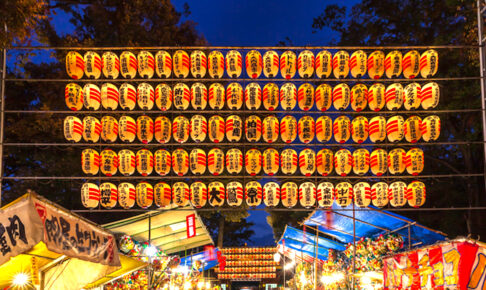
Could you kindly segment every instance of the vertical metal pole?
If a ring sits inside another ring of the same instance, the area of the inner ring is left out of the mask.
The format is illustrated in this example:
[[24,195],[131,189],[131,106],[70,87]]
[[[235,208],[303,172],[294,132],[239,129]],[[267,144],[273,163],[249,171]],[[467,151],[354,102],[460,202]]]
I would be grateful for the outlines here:
[[355,206],[353,201],[353,251],[352,270],[352,289],[355,289],[355,268],[356,250],[356,242],[355,244],[356,238],[356,227],[355,210]]
[[[152,289],[152,257],[147,257],[149,258],[149,262],[148,277],[148,286],[147,284],[148,289]],[[148,217],[148,225],[149,229],[148,234],[148,246],[151,247],[151,214],[149,214]]]
[[485,191],[486,189],[486,115],[485,92],[485,82],[484,75],[485,77],[484,59],[484,55],[483,32],[483,19],[481,11],[481,0],[477,0],[477,9],[478,41],[479,49],[480,71],[480,77],[481,97],[482,117],[483,139],[483,148],[484,154],[483,159]]
[[[5,90],[6,68],[6,61],[7,49],[5,48],[3,49],[2,64],[2,70],[0,103],[1,101],[0,108],[0,207],[2,206],[3,188],[3,158],[4,128],[4,124],[5,94]],[[4,28],[6,34],[7,32],[7,26],[4,22]]]
[[285,239],[283,239],[283,260],[284,264],[283,275],[283,286],[284,290],[286,286],[286,257],[285,252],[286,254],[285,249]]
[[314,266],[314,285],[315,289],[317,289],[318,275],[317,276],[318,260],[318,244],[319,246],[318,237],[318,228],[316,225],[315,239],[315,243],[314,248],[315,246]]

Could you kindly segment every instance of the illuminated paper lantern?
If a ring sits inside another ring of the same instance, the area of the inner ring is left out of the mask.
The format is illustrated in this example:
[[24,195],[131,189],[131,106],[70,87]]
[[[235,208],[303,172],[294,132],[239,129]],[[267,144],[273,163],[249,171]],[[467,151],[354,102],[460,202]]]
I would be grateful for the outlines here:
[[350,94],[350,98],[351,108],[355,111],[359,112],[365,109],[367,105],[368,101],[368,88],[363,84],[357,84],[352,87]]
[[356,150],[353,153],[353,172],[357,175],[362,175],[366,174],[369,170],[370,160],[370,153],[365,149],[361,148]]
[[143,78],[152,78],[154,74],[155,68],[155,60],[153,54],[148,51],[140,51],[137,56],[138,62],[138,71],[139,75]]
[[207,135],[207,122],[205,117],[201,115],[194,115],[191,117],[190,124],[190,135],[192,140],[196,142],[201,142],[205,140]]
[[377,79],[381,78],[385,71],[384,61],[385,59],[385,54],[381,51],[374,51],[369,55],[367,63],[369,77],[373,79]]
[[280,100],[281,106],[283,110],[293,110],[295,107],[297,103],[297,90],[296,86],[292,83],[286,83],[280,87]]
[[342,144],[346,142],[350,138],[351,134],[351,123],[348,117],[346,116],[340,116],[334,120],[333,127],[334,138],[337,142]]
[[421,126],[422,139],[426,142],[432,141],[436,141],[439,138],[440,134],[441,126],[441,122],[439,117],[435,115],[432,115],[427,117],[422,120],[422,128]]
[[81,159],[82,169],[85,174],[95,175],[98,173],[100,164],[100,157],[99,153],[95,150],[91,149],[84,149],[81,155]]
[[324,183],[320,183],[317,187],[317,194],[318,206],[324,208],[328,208],[332,206],[334,199],[334,186],[332,183],[328,182],[322,182]]
[[377,112],[381,110],[385,105],[386,101],[385,98],[385,92],[386,90],[384,85],[380,83],[376,83],[371,86],[368,91],[368,105],[370,109],[371,110]]
[[395,148],[388,153],[388,169],[390,173],[394,175],[397,174],[401,174],[404,172],[406,165],[405,166],[406,153],[404,149],[399,148]]
[[281,197],[282,205],[287,208],[293,208],[297,204],[299,192],[298,185],[293,182],[287,182],[282,185],[281,190]]
[[344,83],[339,84],[333,88],[332,94],[333,98],[333,105],[336,110],[345,110],[350,104],[351,99],[350,94],[350,89],[348,85]]
[[112,176],[116,174],[118,170],[119,165],[119,161],[118,154],[112,150],[110,149],[106,149],[102,151],[101,150],[100,159],[101,160],[100,167],[101,173],[107,176]]
[[262,155],[263,161],[263,171],[268,175],[272,176],[276,174],[278,172],[279,168],[279,154],[277,150],[273,148],[269,148],[264,151]]
[[437,51],[433,50],[434,49],[430,49],[426,51],[420,56],[420,73],[423,78],[429,78],[433,76],[437,73],[439,61],[438,55]]
[[225,158],[225,154],[224,153],[221,149],[217,148],[214,148],[209,151],[208,155],[208,159],[207,163],[209,172],[213,175],[217,176],[222,174],[224,169]]
[[137,90],[137,103],[140,109],[145,110],[150,110],[152,109],[154,105],[155,95],[154,89],[150,84],[146,83],[142,83],[138,85]]
[[404,100],[404,91],[402,85],[399,83],[393,83],[386,88],[385,95],[386,106],[388,110],[396,110],[400,109],[403,104]]
[[272,78],[276,77],[279,71],[279,58],[278,54],[274,51],[273,50],[269,50],[268,52],[267,50],[263,56],[263,71],[264,75],[268,78]]
[[277,117],[272,115],[273,116],[268,116],[263,120],[262,127],[262,132],[263,140],[268,143],[273,143],[278,140],[279,134],[279,121]]
[[259,52],[255,50],[251,50],[246,54],[245,59],[245,63],[247,74],[249,77],[254,79],[258,78],[261,74],[263,66],[263,60],[261,55],[260,52]]
[[369,122],[369,135],[370,141],[374,143],[384,141],[387,135],[386,124],[386,119],[382,116],[377,116],[372,118]]
[[63,130],[66,140],[70,141],[79,142],[81,139],[83,135],[83,125],[82,121],[78,118],[73,116],[69,116],[65,118],[63,125]]
[[245,188],[245,198],[247,205],[251,207],[255,207],[260,205],[262,200],[262,187],[260,183],[256,181],[251,181],[246,183]]
[[100,191],[98,185],[91,183],[84,183],[81,189],[81,199],[82,203],[85,208],[94,208],[98,207],[100,198]]
[[358,116],[353,119],[353,120],[351,124],[351,132],[352,138],[354,142],[360,144],[364,142],[368,137],[369,131],[369,125],[368,120],[366,117],[362,116]]
[[291,149],[284,149],[281,153],[280,157],[281,169],[283,174],[293,174],[296,172],[298,164],[298,156],[295,150]]
[[207,186],[202,182],[198,181],[193,183],[190,186],[190,201],[192,205],[196,208],[201,208],[205,206],[207,202]]
[[411,116],[405,121],[404,126],[404,135],[407,142],[416,143],[422,136],[421,130],[422,126],[422,121],[420,117],[416,116]]
[[261,120],[258,116],[254,115],[251,115],[245,119],[245,133],[246,139],[250,142],[257,142],[260,140],[262,133],[262,124]]
[[100,121],[96,118],[91,116],[87,116],[83,118],[83,139],[87,142],[98,142],[98,141],[100,137],[101,129],[101,125]]
[[413,207],[418,207],[422,206],[425,202],[426,198],[426,189],[424,183],[419,181],[412,181],[407,187],[407,194],[408,204]]
[[137,171],[140,175],[145,176],[147,176],[151,174],[153,170],[154,166],[154,160],[152,152],[146,149],[140,149],[136,154],[136,165]]
[[163,149],[160,149],[155,152],[154,157],[154,164],[155,172],[159,175],[164,176],[169,174],[171,167],[172,160],[171,155],[167,150]]
[[305,83],[300,86],[299,87],[297,97],[298,95],[298,104],[300,109],[306,111],[310,110],[313,107],[314,103],[314,88],[312,84],[308,83]]
[[371,192],[372,202],[373,206],[379,207],[383,207],[387,205],[389,201],[388,196],[388,185],[384,182],[379,182],[372,185]]
[[386,173],[386,172],[388,168],[388,159],[387,152],[383,149],[378,148],[380,149],[377,149],[373,150],[370,156],[370,166],[372,174],[377,176],[381,176]]
[[416,77],[419,74],[420,70],[419,64],[420,60],[420,56],[419,52],[415,50],[411,50],[406,53],[403,57],[402,63],[403,71],[403,76],[408,79],[412,79]]
[[118,78],[120,66],[120,61],[118,57],[115,53],[111,52],[104,52],[102,56],[102,70],[104,77],[110,79],[114,79]]
[[271,111],[275,110],[278,106],[279,102],[279,90],[278,86],[274,83],[269,83],[264,86],[263,91],[262,100],[265,109]]
[[172,58],[170,54],[166,51],[158,51],[155,55],[155,71],[157,75],[161,78],[169,78],[171,74],[172,70]]
[[241,205],[243,200],[243,187],[241,183],[239,182],[234,181],[229,183],[226,186],[226,197],[228,205],[233,207]]
[[225,62],[223,54],[219,51],[211,51],[208,56],[208,71],[211,78],[222,78],[225,68],[224,66]]
[[226,168],[229,174],[238,174],[241,172],[243,165],[243,155],[241,151],[239,149],[235,148],[230,148],[226,153]]
[[282,77],[286,79],[290,79],[294,77],[296,73],[297,69],[296,68],[297,61],[297,57],[295,53],[291,51],[286,51],[281,55],[280,60],[280,68]]
[[135,155],[132,151],[125,149],[124,149],[118,152],[118,160],[119,170],[122,175],[127,176],[133,175],[135,171],[136,167],[136,159]]
[[350,173],[353,168],[353,157],[350,151],[346,149],[339,149],[334,155],[334,165],[336,173],[337,174],[341,176],[346,176]]
[[390,142],[398,142],[402,140],[404,136],[404,120],[402,116],[398,115],[392,117],[387,120],[386,127],[387,137]]
[[206,154],[204,150],[198,148],[194,148],[190,153],[189,158],[189,164],[192,174],[197,175],[203,175],[206,170]]
[[101,104],[101,91],[99,87],[97,85],[88,83],[83,88],[83,104],[86,109],[93,110],[97,110],[100,108]]
[[419,174],[423,171],[424,167],[424,152],[419,148],[411,148],[406,154],[405,160],[406,168],[408,173],[415,176]]
[[114,85],[110,83],[104,83],[101,88],[101,105],[102,105],[104,109],[115,110],[117,109],[119,100],[119,92],[118,88]]
[[298,124],[298,132],[299,140],[303,143],[309,143],[314,139],[315,133],[315,125],[314,120],[312,117],[308,116],[304,116],[299,119]]
[[205,85],[201,83],[197,82],[199,83],[194,83],[191,87],[191,104],[194,110],[203,110],[206,108],[208,99],[207,93],[207,89]]
[[83,89],[78,84],[72,83],[70,83],[66,85],[65,90],[65,101],[68,108],[73,111],[77,111],[82,109],[83,107]]
[[422,108],[426,110],[437,107],[440,97],[440,89],[438,84],[434,82],[431,82],[424,85],[421,90],[420,95]]
[[225,189],[224,185],[220,182],[218,181],[214,181],[209,184],[208,189],[208,196],[209,204],[213,207],[218,207],[223,205],[225,201]]
[[353,78],[360,78],[364,76],[366,74],[367,70],[367,57],[366,53],[362,50],[357,50],[352,53],[349,62],[349,66],[351,74]]
[[309,208],[315,206],[317,194],[317,192],[315,184],[311,182],[303,182],[299,187],[299,201],[301,206],[305,208]]
[[133,85],[127,83],[123,83],[120,87],[119,92],[119,103],[120,107],[124,110],[133,110],[135,107],[137,103],[137,91]]
[[165,208],[169,206],[171,203],[171,193],[172,191],[171,186],[164,182],[158,182],[154,187],[154,201],[156,206],[161,208]]
[[303,150],[302,150],[299,155],[299,166],[301,174],[307,176],[311,176],[315,172],[316,166],[316,157],[315,153],[312,149],[308,148],[307,148]]
[[171,156],[172,164],[172,168],[175,174],[179,176],[183,176],[186,175],[189,169],[189,158],[188,153],[184,149],[178,148],[172,152],[172,158]]
[[230,142],[236,142],[240,141],[242,135],[243,129],[243,122],[241,118],[237,115],[232,115],[228,116],[225,123],[226,137]]
[[360,182],[356,184],[355,184],[353,188],[353,195],[354,201],[356,206],[361,207],[367,207],[370,205],[371,201],[371,188],[368,182]]
[[194,50],[190,55],[190,69],[191,73],[194,78],[202,78],[206,75],[207,67],[207,58],[204,52],[203,52],[199,50]]
[[240,110],[243,104],[243,90],[242,86],[238,83],[230,83],[227,88],[226,90],[227,104],[229,109],[234,110]]
[[402,72],[402,54],[401,52],[397,50],[393,50],[386,55],[384,63],[386,76],[389,78],[398,78]]
[[318,174],[323,176],[327,176],[332,172],[333,168],[334,159],[334,155],[332,151],[328,149],[325,148],[320,150],[317,154],[316,159],[316,165]]
[[298,125],[297,120],[292,116],[288,115],[283,118],[282,119],[280,123],[280,134],[283,142],[287,143],[291,143],[296,139],[297,135],[297,129]]
[[177,182],[173,184],[172,189],[172,200],[175,205],[182,207],[187,206],[189,202],[190,198],[190,189],[188,185],[186,183],[182,182]]
[[347,182],[341,182],[336,185],[335,190],[335,198],[336,204],[342,207],[346,207],[350,205],[352,201],[353,193],[353,188],[351,184]]
[[209,138],[211,142],[218,143],[224,140],[225,132],[225,121],[221,116],[217,115],[212,115],[214,116],[211,116],[208,122],[209,132]]
[[421,101],[421,88],[420,84],[416,83],[412,83],[407,85],[404,89],[403,94],[404,102],[404,106],[406,110],[418,109],[420,107]]
[[406,196],[407,186],[404,182],[400,181],[396,181],[389,185],[388,192],[388,196],[390,204],[394,207],[400,207],[404,206],[407,202]]
[[314,54],[309,50],[305,50],[301,52],[300,52],[298,57],[297,60],[297,64],[298,72],[301,78],[309,78],[313,75],[314,71],[315,61]]
[[323,143],[328,142],[331,138],[332,137],[333,125],[331,118],[327,116],[321,116],[316,120],[315,125],[316,137],[319,142]]
[[181,110],[186,110],[189,106],[191,98],[190,90],[188,86],[184,83],[178,83],[174,86],[173,93],[173,104],[176,109]]
[[66,56],[66,69],[68,76],[72,78],[73,79],[80,79],[83,77],[84,73],[84,69],[85,65],[83,57],[77,52],[73,51],[70,51]]
[[232,78],[237,78],[241,75],[242,69],[242,57],[240,53],[236,50],[231,50],[227,52],[226,57],[226,66],[227,74]]
[[112,183],[107,183],[102,183],[99,188],[100,188],[100,203],[102,207],[109,209],[113,208],[116,206],[118,197],[118,191],[117,187]]
[[333,57],[333,71],[334,77],[340,79],[345,78],[348,76],[350,68],[349,67],[349,53],[345,51],[341,50],[340,49]]
[[134,185],[130,183],[124,182],[125,183],[120,183],[118,186],[118,202],[122,208],[127,209],[131,208],[134,206],[136,198],[136,190]]
[[120,72],[123,77],[132,79],[136,76],[138,68],[138,61],[136,57],[132,52],[128,51],[123,51],[120,56]]
[[170,109],[172,105],[173,94],[172,90],[170,86],[166,84],[159,84],[155,89],[155,103],[158,108],[162,111],[166,111]]
[[264,204],[268,207],[273,207],[278,206],[278,205],[280,201],[280,185],[274,182],[267,182],[263,187],[263,198]]
[[150,117],[146,116],[139,116],[136,121],[137,125],[137,134],[138,140],[144,144],[150,143],[152,141],[154,133],[154,126],[153,121]]
[[252,176],[254,176],[260,173],[262,166],[262,156],[260,151],[256,149],[251,149],[245,152],[245,166],[246,172]]
[[188,138],[189,138],[190,122],[186,117],[182,116],[178,116],[173,120],[172,127],[172,132],[174,140],[179,143],[183,143],[187,142]]
[[190,60],[189,56],[185,51],[181,50],[177,50],[174,54],[172,59],[173,71],[173,72],[177,78],[185,78],[188,76],[190,69]]
[[316,88],[315,93],[315,98],[316,106],[319,111],[326,111],[331,107],[332,103],[332,87],[326,84],[321,84]]
[[171,138],[172,132],[171,133],[172,127],[171,122],[169,118],[165,116],[160,116],[155,119],[154,126],[154,135],[157,142],[164,144],[169,142]]
[[211,109],[221,110],[224,106],[226,100],[225,99],[225,90],[223,86],[219,83],[214,83],[210,85],[209,90],[209,105]]
[[328,78],[332,72],[332,55],[329,51],[325,50],[323,50],[318,53],[315,59],[315,68],[316,76],[319,78]]
[[256,83],[251,83],[245,87],[245,104],[247,108],[248,109],[253,110],[257,110],[260,108],[262,101],[262,94],[261,87]]

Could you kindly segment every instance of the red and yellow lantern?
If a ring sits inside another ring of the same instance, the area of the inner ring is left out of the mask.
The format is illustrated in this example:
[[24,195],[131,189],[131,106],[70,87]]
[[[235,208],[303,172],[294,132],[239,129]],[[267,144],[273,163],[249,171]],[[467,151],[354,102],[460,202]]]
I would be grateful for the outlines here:
[[430,49],[426,51],[420,56],[420,73],[423,78],[429,78],[433,76],[437,73],[439,60],[437,51],[433,50],[434,49]]
[[405,162],[406,156],[406,152],[404,149],[400,148],[395,148],[388,153],[388,169],[390,173],[394,175],[397,174],[402,174],[404,171],[406,167]]
[[416,83],[412,83],[407,85],[404,89],[403,95],[404,99],[404,106],[406,110],[418,109],[420,107],[421,101],[421,88],[420,84]]
[[335,198],[336,204],[342,207],[346,207],[350,205],[352,201],[353,197],[353,188],[351,184],[347,182],[341,182],[336,185],[335,190]]
[[125,149],[124,149],[118,152],[118,159],[119,163],[118,164],[118,168],[121,174],[125,176],[129,176],[134,174],[136,167],[136,159],[135,155],[132,151]]
[[421,130],[422,126],[422,121],[420,117],[416,116],[411,116],[405,121],[404,126],[404,132],[405,138],[407,142],[416,143],[422,136]]
[[267,143],[272,143],[276,142],[279,136],[279,121],[277,117],[272,115],[271,116],[267,116],[263,121],[262,126],[262,134],[263,140]]
[[402,63],[403,71],[403,76],[408,79],[412,79],[416,77],[419,74],[420,70],[419,64],[420,60],[420,56],[419,52],[415,50],[411,50],[406,53],[403,57]]
[[370,166],[372,174],[377,176],[381,176],[386,173],[386,172],[388,168],[388,156],[386,150],[379,148],[374,150],[373,150],[370,157]]
[[315,98],[316,106],[318,110],[323,112],[329,110],[332,104],[332,87],[327,84],[321,84],[316,88],[315,93]]
[[171,138],[172,132],[172,127],[171,122],[169,118],[165,116],[160,116],[155,119],[154,126],[154,135],[157,142],[164,144],[169,142]]
[[[137,103],[137,89],[133,86],[132,85],[127,83],[123,83],[120,87],[119,92],[119,103],[120,107],[124,110],[133,110],[135,107]],[[141,90],[144,88],[140,88]]]
[[209,204],[213,207],[218,207],[223,205],[225,201],[225,189],[224,185],[220,182],[218,181],[214,181],[209,184],[208,189],[208,196]]
[[247,109],[252,110],[257,110],[260,108],[262,101],[262,95],[261,88],[258,84],[254,82],[247,85],[244,92],[245,94],[245,104]]
[[385,87],[382,83],[377,83],[372,85],[369,89],[368,94],[368,102],[369,108],[373,111],[377,112],[381,110],[384,106],[386,102],[385,97]]
[[186,183],[182,182],[177,182],[173,184],[172,189],[172,199],[173,203],[177,206],[183,207],[188,205],[190,198],[190,189],[188,185]]
[[156,207],[165,208],[171,205],[171,196],[172,190],[169,184],[168,184],[164,182],[158,182],[154,187],[154,199]]
[[153,170],[154,166],[154,158],[152,152],[146,149],[142,149],[138,151],[137,150],[136,159],[136,167],[139,174],[143,176],[147,176],[151,174]]
[[297,120],[292,116],[288,115],[283,118],[282,119],[280,123],[280,134],[283,142],[287,143],[291,143],[296,139],[297,135],[297,129],[298,125]]
[[398,78],[402,72],[402,54],[401,52],[397,50],[393,50],[386,55],[384,63],[386,76],[389,78]]
[[406,154],[405,161],[406,167],[408,174],[414,175],[415,176],[419,174],[423,171],[424,167],[424,152],[419,148],[411,148]]
[[262,72],[263,62],[261,54],[256,50],[251,50],[246,54],[245,59],[245,63],[247,74],[250,78],[256,79],[260,76]]
[[100,198],[100,191],[98,185],[97,185],[93,183],[84,183],[81,189],[81,200],[83,204],[84,207],[89,208],[94,208],[98,207]]
[[353,78],[360,78],[364,76],[366,74],[367,70],[367,57],[366,53],[362,50],[358,50],[354,52],[351,55],[349,62],[350,71]]
[[281,197],[282,205],[287,208],[293,208],[297,204],[299,192],[298,185],[293,182],[287,182],[282,185],[281,190]]
[[332,71],[332,64],[333,60],[332,55],[329,51],[325,50],[323,50],[318,53],[315,59],[315,68],[316,76],[319,78],[327,78],[331,75]]
[[226,55],[226,66],[227,74],[232,78],[237,78],[241,75],[242,71],[242,57],[240,53],[236,50],[230,50]]
[[366,174],[369,170],[370,160],[370,154],[368,150],[362,148],[355,150],[353,153],[353,172],[357,175],[362,175]]
[[152,78],[154,74],[155,68],[155,60],[153,54],[148,51],[140,51],[137,56],[138,64],[138,71],[139,75],[143,78]]
[[381,51],[374,51],[369,55],[367,63],[369,77],[373,79],[377,79],[381,78],[384,73],[385,69],[384,63],[385,59],[385,54]]
[[190,69],[191,73],[194,78],[202,78],[206,75],[207,67],[207,58],[204,52],[203,52],[199,50],[194,50],[190,55]]
[[317,154],[316,159],[316,165],[318,174],[323,176],[327,176],[332,172],[334,163],[334,155],[332,151],[328,149],[325,148],[320,150]]
[[221,116],[217,115],[212,115],[214,116],[211,116],[208,122],[209,132],[209,138],[211,142],[218,143],[224,140],[225,132],[225,121]]
[[262,99],[263,105],[266,110],[273,111],[278,107],[279,101],[279,90],[278,86],[274,83],[269,83],[264,86],[263,90]]
[[172,70],[172,58],[170,54],[166,51],[158,51],[155,55],[155,71],[159,78],[169,78],[171,74]]
[[274,51],[273,50],[269,50],[268,52],[267,50],[263,56],[263,71],[264,75],[268,78],[272,78],[276,77],[279,71],[279,58],[278,54]]
[[172,164],[172,168],[175,174],[179,176],[183,176],[186,175],[189,169],[189,157],[188,153],[184,149],[178,148],[172,152],[172,158],[171,156]]
[[267,182],[263,187],[263,198],[264,204],[268,207],[273,207],[278,206],[278,205],[280,201],[280,185],[274,182]]
[[227,105],[229,109],[234,110],[240,110],[243,104],[243,90],[242,86],[238,83],[230,83],[227,88],[226,91]]
[[130,143],[134,141],[137,135],[137,125],[135,121],[132,117],[128,116],[121,116],[119,120],[119,136],[121,141],[126,142],[130,142]]
[[117,186],[111,183],[106,182],[108,183],[102,183],[99,188],[100,188],[100,203],[102,207],[109,209],[113,208],[116,206],[118,197],[118,191]]
[[301,78],[309,78],[313,75],[314,71],[315,63],[315,58],[313,53],[309,50],[305,50],[300,52],[297,60],[297,64],[298,72]]
[[165,84],[159,84],[155,89],[155,103],[158,108],[162,111],[166,111],[170,109],[172,105],[173,99],[173,94],[172,89],[169,85]]
[[279,155],[278,151],[274,148],[269,148],[264,151],[262,156],[263,160],[263,171],[268,175],[272,176],[276,174],[278,172],[279,168]]
[[222,174],[224,170],[225,159],[225,155],[223,151],[218,148],[214,148],[209,151],[208,155],[208,159],[207,163],[209,172],[213,175],[217,176]]
[[99,87],[97,85],[88,83],[83,88],[83,103],[85,108],[89,110],[97,110],[100,108],[101,104],[101,91]]
[[297,90],[296,86],[292,83],[286,83],[280,87],[280,100],[281,106],[283,110],[292,110],[295,108],[297,101]]
[[239,149],[235,148],[230,148],[226,153],[226,167],[227,171],[231,174],[238,174],[241,172],[243,165],[243,155],[241,151]]
[[351,124],[351,132],[352,138],[354,142],[360,144],[364,142],[368,137],[369,133],[369,125],[368,120],[366,117],[362,116],[358,116],[353,119],[353,120]]
[[194,115],[191,117],[190,124],[190,135],[192,140],[198,143],[202,142],[206,139],[207,133],[207,121],[205,117],[201,115]]
[[125,183],[120,183],[118,186],[118,202],[122,208],[127,209],[129,209],[133,207],[135,203],[136,197],[136,189],[134,185],[130,183],[124,182]]
[[134,79],[137,74],[138,66],[138,62],[137,58],[132,52],[128,51],[123,51],[120,56],[120,71],[121,75],[125,78]]
[[98,173],[100,165],[100,157],[99,153],[95,150],[91,149],[85,149],[82,151],[81,158],[81,164],[82,169],[85,174],[94,175]]
[[181,110],[187,110],[189,106],[191,97],[190,94],[190,90],[188,86],[184,83],[178,83],[174,86],[173,91],[173,104],[176,109]]
[[425,142],[435,141],[439,138],[441,129],[441,122],[439,117],[435,115],[431,115],[423,119],[421,128],[422,138]]
[[250,142],[257,142],[260,140],[262,133],[262,124],[261,120],[258,116],[254,115],[251,115],[245,119],[245,133],[246,139]]
[[389,202],[388,195],[388,186],[389,185],[384,182],[379,182],[372,185],[371,192],[372,202],[373,206],[380,207],[378,208],[385,207],[388,203]]
[[100,159],[101,163],[100,164],[100,169],[102,173],[103,174],[107,176],[112,176],[116,174],[118,170],[119,164],[119,158],[117,153],[110,149],[106,149],[102,151],[101,150]]
[[305,148],[307,149],[302,150],[299,155],[299,166],[301,174],[305,176],[310,176],[314,174],[316,167],[316,158],[315,151],[309,148]]
[[295,150],[291,149],[284,149],[281,153],[280,157],[281,169],[283,174],[293,174],[296,172],[298,164],[298,156]]
[[173,72],[177,78],[185,78],[188,76],[190,69],[190,60],[189,56],[186,51],[181,50],[177,50],[174,54],[172,59],[173,71]]
[[317,196],[318,206],[324,208],[328,208],[332,206],[334,199],[334,185],[330,182],[323,182],[318,185],[317,190]]
[[334,120],[333,127],[334,138],[337,142],[342,144],[348,141],[350,137],[351,133],[351,123],[348,117],[346,116],[340,116]]
[[208,94],[206,86],[204,84],[197,82],[198,83],[194,83],[191,87],[191,104],[193,109],[198,110],[203,110],[206,108],[208,100]]
[[199,148],[196,148],[191,150],[189,157],[189,164],[192,174],[197,175],[203,175],[206,170],[206,155],[205,151]]
[[140,109],[145,110],[150,110],[153,108],[154,104],[155,96],[154,89],[150,84],[146,83],[142,83],[138,85],[137,90],[137,103]]
[[159,175],[161,176],[165,176],[169,174],[171,167],[172,160],[171,159],[171,155],[167,150],[163,149],[160,149],[155,152],[154,157],[154,164],[155,172]]
[[144,144],[150,143],[152,141],[154,134],[154,126],[153,121],[150,117],[146,116],[139,116],[136,121],[137,125],[137,134],[138,140]]
[[226,101],[225,92],[224,86],[219,83],[214,83],[210,85],[209,90],[209,95],[208,99],[209,105],[211,109],[219,110],[223,109],[224,105]]
[[190,122],[186,117],[182,116],[177,116],[174,120],[172,124],[172,132],[174,140],[179,143],[183,143],[187,142],[188,138],[189,138]]
[[397,181],[389,185],[388,194],[388,196],[390,204],[394,207],[400,207],[404,206],[407,202],[406,193],[407,189],[407,185],[403,182],[401,181]]
[[242,135],[243,127],[243,122],[241,118],[237,115],[230,115],[232,116],[228,116],[225,123],[226,137],[230,142],[236,142],[240,141]]
[[91,116],[87,116],[83,118],[83,139],[87,142],[91,142],[95,143],[99,141],[101,130],[101,125],[100,121],[96,118]]
[[316,137],[319,142],[323,143],[327,142],[331,139],[333,130],[333,125],[332,120],[330,117],[326,116],[321,116],[316,120],[315,125]]
[[404,100],[404,93],[403,86],[399,83],[393,83],[386,88],[385,95],[386,106],[388,110],[396,110],[400,109],[403,104]]
[[262,166],[262,156],[260,151],[256,149],[249,149],[245,154],[245,164],[246,172],[252,176],[254,176],[260,173]]
[[398,142],[402,140],[404,136],[404,120],[402,116],[398,115],[392,117],[387,120],[386,127],[387,137],[390,142]]
[[314,103],[314,88],[312,84],[308,83],[304,83],[299,87],[298,92],[298,104],[300,109],[306,111],[310,110],[313,107]]
[[386,119],[382,116],[376,116],[371,119],[369,123],[369,135],[370,141],[374,143],[384,141],[387,135],[386,124],[387,123]]
[[425,202],[426,198],[426,189],[424,183],[419,181],[414,181],[408,185],[407,188],[407,193],[406,193],[408,201],[408,204],[413,207],[418,207],[422,206]]
[[222,78],[225,69],[224,64],[225,62],[223,54],[219,51],[211,51],[208,56],[208,71],[211,78]]
[[84,69],[85,65],[83,57],[77,52],[73,51],[70,51],[66,56],[66,70],[68,75],[73,79],[80,79],[83,77],[84,73]]
[[353,195],[354,201],[356,206],[361,207],[367,207],[370,205],[371,201],[371,188],[368,182],[360,182],[356,184],[355,184],[353,188]]
[[207,202],[207,186],[202,182],[198,181],[193,183],[192,183],[190,187],[190,201],[192,205],[196,208],[201,208],[205,206]]
[[226,197],[228,205],[234,207],[241,206],[243,199],[243,187],[241,183],[239,182],[234,181],[229,183],[226,186]]
[[339,149],[334,155],[334,165],[336,173],[340,176],[347,176],[351,171],[353,167],[353,157],[350,151],[346,149]]
[[333,105],[336,110],[343,110],[347,109],[351,102],[350,89],[348,85],[344,83],[341,83],[334,87],[332,92],[333,98]]
[[281,55],[280,60],[280,69],[282,77],[286,79],[290,79],[294,77],[297,70],[296,67],[297,62],[297,58],[296,54],[292,51],[286,51]]
[[118,88],[114,85],[110,83],[104,83],[101,88],[101,105],[102,105],[104,109],[111,110],[116,110],[118,106],[119,98],[119,92]]
[[368,101],[368,88],[363,84],[358,84],[354,86],[353,86],[350,93],[350,98],[351,108],[355,111],[359,112],[365,109],[367,105]]
[[299,140],[303,143],[309,143],[314,139],[315,135],[315,125],[314,120],[312,117],[308,116],[304,116],[299,119],[298,124],[298,132]]
[[83,107],[83,89],[78,84],[72,83],[70,83],[66,85],[65,90],[65,101],[68,108],[73,111],[77,111],[82,109]]
[[333,57],[333,71],[334,77],[340,79],[345,78],[348,76],[350,68],[349,67],[349,53],[345,51],[341,50],[336,53]]
[[260,183],[256,181],[251,181],[246,183],[245,188],[245,198],[247,205],[251,207],[255,207],[260,205],[262,200],[262,187]]
[[104,77],[110,79],[114,79],[118,78],[120,66],[120,61],[118,57],[115,53],[111,52],[104,52],[102,56],[102,70]]
[[65,118],[63,125],[63,130],[66,140],[70,141],[79,142],[81,139],[83,135],[83,125],[82,121],[78,118],[73,116],[69,116]]
[[440,89],[438,84],[434,82],[432,82],[425,84],[422,88],[420,94],[422,108],[426,110],[437,107],[440,97]]

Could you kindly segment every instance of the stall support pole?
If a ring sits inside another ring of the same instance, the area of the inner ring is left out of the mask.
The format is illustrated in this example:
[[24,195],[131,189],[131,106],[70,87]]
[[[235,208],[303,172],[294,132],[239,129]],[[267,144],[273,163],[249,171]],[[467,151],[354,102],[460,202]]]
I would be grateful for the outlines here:
[[286,286],[286,263],[285,246],[285,239],[283,239],[283,262],[284,266],[283,271],[283,287],[285,290]]
[[315,241],[315,245],[314,246],[315,250],[314,261],[314,285],[315,289],[317,289],[318,277],[317,273],[318,267],[318,233],[319,235],[317,226],[316,225]]
[[[152,257],[149,257],[149,261],[148,276],[148,286],[147,284],[148,289],[152,289]],[[151,214],[149,214],[148,217],[148,228],[149,226],[148,235],[148,246],[151,247]]]
[[484,57],[485,49],[483,39],[483,18],[481,10],[481,0],[477,0],[477,9],[478,41],[479,49],[480,71],[480,75],[481,99],[482,117],[483,139],[484,143],[483,144],[483,148],[484,154],[483,158],[485,190],[486,190],[486,116],[485,89],[486,91],[485,84],[485,76]]
[[[2,206],[3,188],[3,159],[4,127],[5,95],[5,90],[6,68],[6,61],[7,49],[3,47],[2,66],[1,85],[0,100],[1,104],[0,105],[0,207]],[[6,34],[7,32],[7,26],[4,22],[4,28]]]
[[355,210],[355,206],[353,202],[353,251],[352,270],[352,289],[355,289],[355,283],[355,268],[356,250],[356,242],[355,244],[356,236],[356,225]]

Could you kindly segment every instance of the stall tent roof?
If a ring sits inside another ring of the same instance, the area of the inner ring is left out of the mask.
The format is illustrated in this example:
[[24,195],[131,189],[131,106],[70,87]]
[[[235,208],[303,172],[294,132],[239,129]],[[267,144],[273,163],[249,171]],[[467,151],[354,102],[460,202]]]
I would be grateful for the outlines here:
[[[189,269],[193,267],[192,266],[193,261],[200,261],[204,266],[204,270],[207,270],[212,268],[218,265],[218,260],[216,259],[210,260],[207,256],[205,252],[201,252],[181,258],[180,263],[181,266],[187,266]],[[214,252],[218,251],[218,247],[213,249]]]
[[[149,222],[151,230],[150,235],[151,244],[155,246],[169,254],[175,253],[214,243],[208,231],[192,206],[186,206],[179,210],[171,209],[164,211],[153,211],[129,218],[103,225],[104,228],[108,229],[114,233],[128,235],[137,240],[149,241]],[[196,236],[188,239],[186,229],[186,217],[194,213],[196,217]]]

